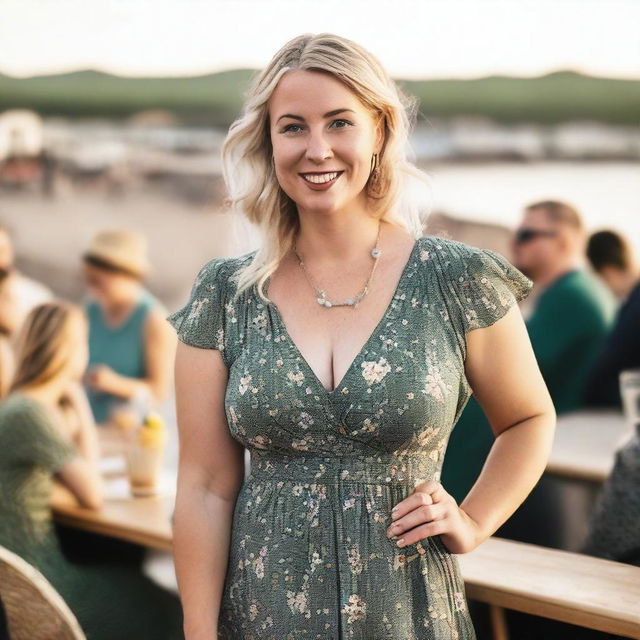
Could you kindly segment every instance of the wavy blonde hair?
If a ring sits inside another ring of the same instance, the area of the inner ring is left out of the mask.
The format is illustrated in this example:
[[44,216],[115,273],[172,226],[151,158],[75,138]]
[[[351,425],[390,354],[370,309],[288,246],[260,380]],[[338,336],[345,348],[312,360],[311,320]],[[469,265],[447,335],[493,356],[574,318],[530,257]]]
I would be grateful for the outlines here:
[[299,225],[296,203],[280,188],[271,158],[273,153],[270,135],[268,102],[282,76],[291,70],[306,70],[330,73],[350,89],[373,115],[375,122],[384,121],[384,142],[378,158],[378,175],[375,180],[370,176],[365,187],[372,216],[406,228],[416,239],[422,235],[428,209],[425,198],[429,199],[431,183],[429,175],[415,166],[408,158],[410,132],[416,120],[419,99],[405,95],[392,79],[377,58],[356,42],[330,33],[302,34],[287,42],[274,56],[266,67],[254,77],[246,94],[241,116],[232,123],[222,146],[222,171],[228,194],[226,203],[232,212],[240,215],[258,228],[261,242],[252,261],[237,274],[237,295],[257,282],[258,295],[267,302],[264,283],[292,247]]
[[77,340],[74,330],[76,326],[74,320],[86,321],[83,309],[73,303],[58,299],[36,305],[31,309],[20,328],[15,342],[15,356],[16,366],[9,392],[25,387],[38,386],[58,377],[66,370],[76,348]]

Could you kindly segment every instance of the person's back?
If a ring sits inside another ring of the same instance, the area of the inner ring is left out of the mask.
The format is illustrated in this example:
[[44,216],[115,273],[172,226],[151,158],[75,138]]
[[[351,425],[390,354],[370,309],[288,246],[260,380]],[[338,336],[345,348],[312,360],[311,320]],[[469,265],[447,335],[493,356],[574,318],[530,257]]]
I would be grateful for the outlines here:
[[621,302],[613,329],[605,342],[587,376],[583,392],[584,403],[589,406],[611,406],[621,408],[622,404],[619,382],[619,375],[623,370],[640,368],[640,269],[630,243],[620,234],[610,230],[603,230],[593,234],[589,239],[587,255],[593,269],[607,286]]

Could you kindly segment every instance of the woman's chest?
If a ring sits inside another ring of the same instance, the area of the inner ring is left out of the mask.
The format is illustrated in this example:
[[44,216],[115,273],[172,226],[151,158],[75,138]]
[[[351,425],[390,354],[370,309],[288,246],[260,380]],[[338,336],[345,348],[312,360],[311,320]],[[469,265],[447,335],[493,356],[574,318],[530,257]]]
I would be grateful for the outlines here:
[[[233,434],[247,446],[272,446],[273,440],[296,439],[301,447],[331,433],[335,445],[342,436],[366,442],[383,432],[397,444],[424,430],[427,422],[446,424],[453,419],[460,396],[465,390],[464,367],[458,341],[439,305],[425,303],[409,292],[398,296],[352,358],[333,390],[328,390],[280,321],[276,311],[270,305],[256,305],[254,312],[246,317],[242,343],[230,368],[225,403],[230,428]],[[331,446],[332,441],[325,438],[322,445]]]

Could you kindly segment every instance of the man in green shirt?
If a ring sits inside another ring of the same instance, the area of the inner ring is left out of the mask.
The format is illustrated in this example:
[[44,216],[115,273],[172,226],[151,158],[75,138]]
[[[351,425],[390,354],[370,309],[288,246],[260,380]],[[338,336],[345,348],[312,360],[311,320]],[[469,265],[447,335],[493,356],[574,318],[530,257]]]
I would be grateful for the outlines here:
[[[587,373],[612,325],[617,307],[616,299],[603,283],[585,265],[586,232],[580,214],[570,205],[556,201],[542,201],[531,204],[526,209],[513,241],[513,264],[535,282],[529,302],[532,306],[526,314],[526,325],[537,360],[558,414],[579,409],[582,405],[581,393]],[[461,502],[477,479],[494,439],[493,432],[478,402],[472,395],[451,435],[444,460],[441,479],[445,489]],[[552,542],[545,523],[541,521],[539,532],[527,526],[522,536]]]

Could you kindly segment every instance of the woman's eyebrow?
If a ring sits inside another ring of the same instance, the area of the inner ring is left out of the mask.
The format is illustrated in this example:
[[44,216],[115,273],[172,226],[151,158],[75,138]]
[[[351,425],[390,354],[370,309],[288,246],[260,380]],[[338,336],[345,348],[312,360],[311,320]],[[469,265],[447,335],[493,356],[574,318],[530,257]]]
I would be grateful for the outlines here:
[[[351,109],[345,108],[333,110],[324,114],[323,118],[328,118],[343,112],[350,112],[355,113],[355,111]],[[281,119],[286,117],[298,120],[304,122],[304,118],[300,116],[292,114],[283,114],[278,118],[276,122],[277,122]]]

